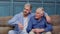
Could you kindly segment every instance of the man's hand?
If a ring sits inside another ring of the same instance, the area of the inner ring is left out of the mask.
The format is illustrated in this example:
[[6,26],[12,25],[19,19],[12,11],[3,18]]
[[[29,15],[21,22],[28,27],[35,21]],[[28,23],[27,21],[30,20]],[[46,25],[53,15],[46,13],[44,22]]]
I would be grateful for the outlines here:
[[39,33],[44,31],[44,29],[32,29],[33,32]]
[[33,29],[31,30],[34,32],[37,30]]
[[18,26],[22,31],[24,27],[21,23],[18,23]]
[[42,29],[39,29],[39,32],[44,32],[46,30]]
[[48,23],[51,23],[51,17],[47,15],[46,14],[46,19]]

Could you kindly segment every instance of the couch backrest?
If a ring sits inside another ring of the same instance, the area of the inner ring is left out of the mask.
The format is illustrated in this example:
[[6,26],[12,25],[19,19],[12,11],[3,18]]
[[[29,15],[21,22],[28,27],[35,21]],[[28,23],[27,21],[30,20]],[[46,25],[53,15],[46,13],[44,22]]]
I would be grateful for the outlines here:
[[8,31],[14,28],[12,28],[12,27],[8,25],[8,20],[9,20],[13,17],[9,16],[7,17],[0,17],[0,34],[8,34]]
[[53,34],[60,34],[60,15],[53,15],[51,16],[50,16],[52,20],[53,30]]
[[[6,33],[11,29],[13,29],[7,24],[8,20],[9,20],[13,17],[12,16],[8,16],[6,17],[0,17],[0,34],[4,32],[6,32]],[[50,16],[52,20],[52,22],[51,20],[53,27],[53,33],[56,34],[60,34],[60,15],[52,15]]]
[[9,16],[5,17],[0,17],[0,26],[7,26],[8,25],[8,21],[12,18],[12,16]]

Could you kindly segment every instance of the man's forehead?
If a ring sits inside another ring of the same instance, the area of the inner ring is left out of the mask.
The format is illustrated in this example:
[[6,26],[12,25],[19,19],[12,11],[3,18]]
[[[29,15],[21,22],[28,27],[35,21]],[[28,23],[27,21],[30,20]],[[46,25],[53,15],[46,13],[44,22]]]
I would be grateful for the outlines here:
[[27,7],[28,5],[28,7],[32,6],[28,3],[23,6]]
[[28,6],[23,7],[26,9],[27,9],[31,8]]
[[28,5],[32,5],[30,3],[26,3],[25,6]]
[[26,7],[31,7],[29,6],[23,6]]

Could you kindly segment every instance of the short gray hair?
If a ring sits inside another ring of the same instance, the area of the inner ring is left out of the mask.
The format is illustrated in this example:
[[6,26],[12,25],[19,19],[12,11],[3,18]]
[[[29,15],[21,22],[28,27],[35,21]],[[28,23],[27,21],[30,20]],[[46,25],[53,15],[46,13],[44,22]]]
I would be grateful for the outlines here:
[[36,9],[40,9],[44,11],[44,8],[43,7],[39,7]]
[[29,3],[27,3],[23,6],[30,6],[31,10],[32,9],[32,5]]

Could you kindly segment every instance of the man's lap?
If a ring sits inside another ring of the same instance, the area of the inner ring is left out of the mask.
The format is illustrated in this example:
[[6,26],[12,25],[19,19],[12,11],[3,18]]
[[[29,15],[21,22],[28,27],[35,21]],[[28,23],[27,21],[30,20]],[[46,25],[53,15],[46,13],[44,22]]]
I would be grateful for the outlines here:
[[[50,32],[44,32],[41,34],[53,34]],[[31,31],[29,34],[35,34],[35,33]]]
[[11,30],[7,33],[10,34],[28,34],[28,33],[21,31],[23,32],[18,32],[14,30]]
[[10,34],[18,34],[18,32],[14,30],[11,30],[7,33]]

